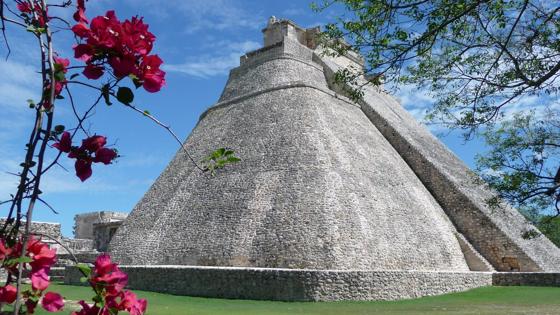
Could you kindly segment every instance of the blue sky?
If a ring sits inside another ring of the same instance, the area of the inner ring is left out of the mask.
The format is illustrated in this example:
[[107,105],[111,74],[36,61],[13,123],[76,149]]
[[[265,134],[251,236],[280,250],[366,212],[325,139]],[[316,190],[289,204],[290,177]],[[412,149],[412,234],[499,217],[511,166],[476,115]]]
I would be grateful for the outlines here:
[[[154,50],[165,62],[167,84],[160,93],[150,94],[140,89],[134,102],[169,124],[182,139],[187,137],[203,110],[216,102],[225,84],[229,70],[238,65],[239,57],[244,53],[261,47],[262,37],[261,30],[271,15],[292,20],[304,27],[321,25],[332,20],[337,11],[330,11],[320,14],[312,12],[309,8],[309,1],[284,1],[170,0],[166,1],[146,0],[127,0],[119,1],[96,0],[88,2],[87,16],[91,17],[101,14],[113,7],[121,20],[136,15],[143,16],[157,38]],[[33,217],[39,221],[61,222],[64,236],[72,236],[73,215],[84,212],[107,210],[129,212],[178,150],[177,143],[161,128],[131,111],[116,104],[110,107],[99,106],[87,127],[91,132],[110,136],[108,142],[116,146],[122,156],[113,166],[94,165],[94,175],[83,184],[74,176],[72,161],[63,160],[62,165],[70,171],[59,168],[52,171],[44,180],[44,197],[60,214],[56,215],[40,204]],[[37,60],[36,45],[29,34],[10,27],[8,34],[12,53],[8,60],[0,59],[0,158],[0,200],[6,199],[15,189],[15,178],[5,172],[17,172],[24,155],[24,143],[34,113],[27,108],[26,99],[36,98],[40,89],[37,63],[29,60]],[[419,118],[432,101],[430,97],[414,88],[404,87],[397,94],[403,105]],[[453,133],[442,138],[447,145],[468,164],[472,166],[474,153],[484,151],[480,142],[464,143],[459,135]],[[57,124],[70,124],[73,117],[67,103],[57,102]],[[72,57],[71,39],[57,34],[55,46],[62,56]],[[77,89],[75,98],[79,100],[78,107],[84,108],[90,103],[94,93]],[[0,51],[2,57],[6,56],[6,47],[2,44]],[[69,19],[72,14],[70,10],[61,14]],[[445,130],[432,129],[445,134]]]

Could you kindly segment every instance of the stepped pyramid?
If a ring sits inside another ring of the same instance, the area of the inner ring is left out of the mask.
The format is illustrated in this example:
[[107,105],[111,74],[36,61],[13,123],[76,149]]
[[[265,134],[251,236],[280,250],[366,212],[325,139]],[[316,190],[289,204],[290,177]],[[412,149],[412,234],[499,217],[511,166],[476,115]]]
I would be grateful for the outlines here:
[[[492,209],[487,202],[494,194],[476,179],[468,167],[390,96],[374,87],[366,87],[362,102],[352,102],[334,81],[335,71],[348,66],[363,68],[363,59],[354,52],[339,58],[326,57],[315,41],[318,28],[304,30],[290,21],[272,18],[264,30],[264,47],[241,57],[240,66],[232,70],[219,101],[205,112],[184,144],[198,161],[218,147],[232,147],[243,160],[222,170],[214,177],[199,171],[180,150],[137,205],[111,241],[110,252],[120,264],[140,266],[162,266],[158,275],[172,282],[181,279],[188,288],[163,287],[163,291],[194,295],[293,300],[395,299],[457,291],[490,284],[493,272],[552,272],[560,270],[560,250],[543,236],[525,240],[521,235],[536,228],[507,203]],[[158,280],[150,271],[136,276],[131,266],[131,277],[141,277],[136,287],[153,288]]]

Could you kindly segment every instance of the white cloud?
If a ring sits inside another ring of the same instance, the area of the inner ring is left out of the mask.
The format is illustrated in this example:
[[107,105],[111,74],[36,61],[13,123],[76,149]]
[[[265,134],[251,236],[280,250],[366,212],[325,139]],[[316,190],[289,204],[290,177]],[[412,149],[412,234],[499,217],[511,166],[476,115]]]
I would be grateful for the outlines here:
[[222,49],[215,49],[218,51],[222,51],[224,53],[216,55],[200,57],[196,59],[191,59],[179,64],[170,64],[164,65],[164,70],[172,72],[178,72],[197,77],[204,78],[219,75],[226,75],[230,69],[239,65],[239,57],[247,52],[255,49],[261,47],[261,44],[253,41],[244,41],[246,42],[226,43],[228,44],[221,43],[220,45],[226,46]]
[[416,119],[420,121],[424,121],[425,116],[428,110],[434,105],[435,99],[431,96],[427,90],[419,89],[415,86],[411,85],[401,85],[396,92],[395,96],[402,106],[413,115]]
[[19,111],[27,110],[26,100],[34,97],[39,94],[35,92],[40,86],[40,75],[31,67],[18,62],[1,60],[0,63],[0,71],[3,75],[0,84],[0,109],[4,110]]
[[0,200],[5,198],[16,188],[17,177],[9,174],[6,172],[16,172],[20,169],[19,165],[23,159],[24,152],[23,143],[15,143],[13,139],[24,139],[25,134],[24,129],[31,124],[32,113],[28,108],[26,100],[35,97],[40,93],[35,92],[40,89],[40,77],[32,67],[13,61],[0,60],[0,71],[3,75],[0,84],[0,111],[3,113],[0,116],[0,141],[2,144],[0,147],[0,179]]
[[[449,128],[442,123],[426,122],[425,116],[435,103],[436,99],[430,95],[429,91],[425,89],[420,89],[413,85],[403,85],[398,87],[395,96],[406,110],[412,114],[417,120],[425,124],[434,133],[440,133],[449,131]],[[504,119],[511,119],[515,113],[524,112],[534,110],[537,116],[545,115],[550,110],[560,111],[560,102],[557,96],[529,95],[525,95],[508,104],[501,109],[501,113]]]
[[175,20],[171,23],[177,23],[178,21],[185,26],[185,31],[191,34],[198,31],[209,30],[224,30],[242,28],[246,28],[257,29],[264,26],[265,19],[240,7],[237,2],[230,0],[214,0],[210,1],[198,0],[169,0],[165,1],[153,0],[145,0],[143,1],[131,0],[126,1],[133,7],[143,6],[151,11],[151,13],[167,20]]
[[557,97],[546,96],[528,95],[524,95],[514,102],[510,103],[503,107],[502,113],[506,119],[513,117],[513,114],[520,112],[527,112],[533,110],[537,116],[542,116],[546,115],[550,110],[555,111],[560,111],[560,102]]

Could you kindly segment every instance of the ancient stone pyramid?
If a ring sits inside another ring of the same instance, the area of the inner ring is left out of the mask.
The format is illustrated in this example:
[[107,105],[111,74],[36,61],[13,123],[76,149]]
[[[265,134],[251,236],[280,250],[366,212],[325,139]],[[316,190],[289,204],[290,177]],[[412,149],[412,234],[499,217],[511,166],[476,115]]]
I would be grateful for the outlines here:
[[[326,57],[314,39],[318,29],[302,29],[290,21],[272,19],[264,31],[264,47],[242,56],[240,67],[233,69],[219,101],[202,115],[198,124],[186,141],[186,145],[199,161],[217,147],[234,148],[243,161],[223,170],[213,177],[196,169],[183,153],[179,152],[134,209],[111,241],[111,252],[117,261],[130,265],[177,265],[272,268],[265,270],[364,271],[410,274],[427,274],[434,278],[441,274],[461,275],[461,279],[447,278],[444,282],[458,282],[435,293],[475,286],[467,275],[476,271],[558,271],[560,267],[560,250],[543,236],[525,240],[521,235],[534,229],[516,210],[505,204],[498,208],[489,207],[487,201],[494,193],[478,182],[467,167],[393,98],[373,87],[366,87],[363,101],[356,103],[349,100],[333,79],[334,73],[343,66],[363,67],[361,56],[353,54],[337,58]],[[422,285],[404,281],[402,285],[413,291]],[[403,297],[434,293],[414,292]]]

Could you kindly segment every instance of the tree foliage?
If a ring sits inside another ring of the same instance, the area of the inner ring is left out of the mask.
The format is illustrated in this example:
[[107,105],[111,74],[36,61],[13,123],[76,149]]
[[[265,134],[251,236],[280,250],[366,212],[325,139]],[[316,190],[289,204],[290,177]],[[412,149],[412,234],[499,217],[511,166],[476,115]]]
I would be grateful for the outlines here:
[[556,246],[560,247],[560,217],[545,216],[541,218],[537,226],[541,232],[547,236]]
[[[343,55],[352,50],[361,52],[365,56],[366,67],[361,75],[347,70],[338,72],[337,78],[352,88],[359,88],[356,78],[363,74],[372,84],[396,87],[402,84],[412,84],[427,90],[435,99],[435,103],[428,113],[428,120],[445,123],[448,127],[463,129],[467,138],[480,130],[490,149],[488,154],[479,157],[478,165],[480,173],[500,195],[526,212],[559,213],[560,162],[558,156],[560,144],[558,111],[553,106],[546,110],[544,104],[531,113],[516,112],[515,104],[525,97],[550,101],[558,98],[560,71],[560,1],[524,0],[326,0],[313,6],[319,11],[338,6],[344,9],[335,22],[327,25],[321,37],[322,44],[330,48],[333,54]],[[359,91],[349,94],[360,96]]]
[[[430,90],[438,100],[428,117],[471,131],[479,125],[494,121],[498,118],[503,107],[527,95],[552,94],[558,92],[558,78],[560,73],[560,4],[556,1],[522,0],[376,0],[330,0],[314,6],[318,10],[324,10],[336,4],[343,5],[347,12],[338,18],[337,22],[328,24],[322,38],[339,55],[351,50],[361,51],[367,63],[366,73],[374,84],[386,83],[395,85],[405,83],[420,85]],[[348,45],[338,39],[345,39]],[[352,76],[346,75],[350,81]]]
[[549,110],[547,115],[541,117],[537,116],[535,112],[515,114],[512,119],[505,120],[498,126],[491,126],[482,133],[491,150],[477,157],[478,170],[482,177],[499,192],[502,197],[518,207],[522,212],[538,221],[539,213],[560,214],[560,164],[560,115]]

